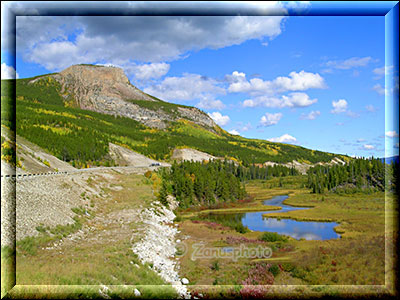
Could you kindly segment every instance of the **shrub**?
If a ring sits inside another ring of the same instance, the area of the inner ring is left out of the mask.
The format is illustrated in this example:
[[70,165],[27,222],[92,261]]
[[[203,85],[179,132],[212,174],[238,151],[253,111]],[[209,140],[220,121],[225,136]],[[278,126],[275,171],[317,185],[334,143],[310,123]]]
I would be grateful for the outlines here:
[[280,269],[279,269],[278,265],[272,265],[269,269],[269,270],[273,275],[275,277],[280,273]]
[[214,261],[211,266],[211,269],[215,271],[218,271],[219,269],[219,262],[218,261]]
[[241,233],[245,233],[249,231],[248,227],[247,227],[242,224],[237,224],[234,229],[238,232]]
[[260,240],[268,242],[272,242],[281,241],[285,242],[289,239],[285,236],[279,235],[278,233],[272,232],[264,232],[259,238]]

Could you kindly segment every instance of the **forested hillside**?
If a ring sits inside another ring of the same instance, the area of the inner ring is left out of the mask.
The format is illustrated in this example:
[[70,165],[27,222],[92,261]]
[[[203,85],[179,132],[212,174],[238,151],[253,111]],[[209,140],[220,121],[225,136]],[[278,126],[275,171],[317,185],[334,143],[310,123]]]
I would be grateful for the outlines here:
[[282,166],[257,167],[253,165],[249,167],[245,167],[233,163],[233,162],[215,160],[208,162],[192,162],[174,163],[170,169],[161,169],[162,184],[160,190],[159,199],[162,203],[167,204],[167,195],[172,195],[178,200],[181,207],[186,208],[197,205],[209,207],[228,202],[234,202],[245,197],[246,193],[243,181],[257,179],[269,179],[273,177],[277,177],[293,175],[298,175],[298,172],[293,168],[289,168]]
[[[116,115],[104,114],[80,108],[73,104],[73,95],[61,90],[59,83],[51,77],[39,77],[32,83],[32,79],[2,80],[1,99],[1,119],[2,125],[6,126],[21,136],[47,150],[58,158],[71,164],[76,167],[99,165],[109,165],[113,163],[108,154],[108,146],[109,142],[124,146],[154,159],[163,160],[168,160],[171,156],[174,149],[187,147],[203,151],[215,156],[235,160],[248,166],[254,163],[263,163],[267,161],[282,163],[290,162],[294,160],[307,163],[328,162],[335,157],[339,157],[343,160],[350,160],[345,156],[332,154],[308,149],[298,146],[245,138],[231,135],[216,125],[212,130],[204,125],[182,117],[174,119],[168,123],[168,127],[164,129],[151,128],[133,119]],[[153,102],[131,99],[135,104],[156,111],[162,110],[172,115],[185,107],[158,100]],[[16,121],[14,126],[12,110],[14,106],[16,110]],[[13,90],[16,81],[16,100],[13,96]]]
[[376,190],[381,191],[385,190],[385,179],[390,180],[389,187],[396,181],[398,170],[398,164],[389,165],[385,167],[381,160],[372,158],[373,159],[354,159],[345,165],[325,166],[316,166],[308,170],[308,186],[312,191],[314,193],[323,193],[326,191],[334,191],[340,193],[353,193],[359,191],[364,191],[371,192]]

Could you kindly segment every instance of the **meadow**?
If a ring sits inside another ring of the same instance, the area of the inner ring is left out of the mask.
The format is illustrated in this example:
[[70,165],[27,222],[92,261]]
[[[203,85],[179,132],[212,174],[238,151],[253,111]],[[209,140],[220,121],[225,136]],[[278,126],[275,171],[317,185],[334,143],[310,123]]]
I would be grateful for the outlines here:
[[[349,194],[349,195],[331,193],[319,194],[312,194],[309,189],[303,188],[308,176],[292,176],[281,179],[275,178],[268,180],[254,180],[246,183],[246,190],[254,200],[246,203],[235,204],[230,207],[212,210],[196,211],[180,211],[179,222],[182,234],[191,236],[185,242],[188,253],[181,258],[182,274],[192,281],[193,291],[197,293],[206,292],[218,297],[234,297],[235,293],[246,295],[260,295],[281,296],[286,293],[292,296],[323,294],[333,295],[337,293],[352,294],[360,287],[365,294],[382,292],[382,287],[389,282],[393,283],[393,270],[385,269],[390,263],[384,253],[393,248],[393,239],[387,233],[393,234],[395,228],[385,226],[385,215],[393,217],[391,207],[393,199],[389,193],[379,192]],[[290,195],[283,204],[308,207],[310,209],[278,213],[270,212],[267,217],[282,218],[290,218],[301,221],[334,221],[340,224],[334,230],[342,235],[340,239],[324,240],[306,240],[247,230],[241,231],[236,229],[234,225],[222,222],[218,223],[216,219],[200,217],[212,212],[216,214],[242,213],[246,211],[269,210],[262,202],[277,195]],[[208,258],[192,260],[193,245],[201,241],[208,247],[237,247],[242,244],[251,248],[260,246],[272,248],[273,253],[272,257],[259,259],[241,258],[236,262],[226,258]],[[245,286],[249,283],[257,285],[266,285],[264,290]],[[262,271],[269,276],[260,276],[255,270]],[[286,286],[297,286],[298,292]],[[214,285],[224,285],[224,288],[212,287]],[[348,286],[343,291],[339,286]]]

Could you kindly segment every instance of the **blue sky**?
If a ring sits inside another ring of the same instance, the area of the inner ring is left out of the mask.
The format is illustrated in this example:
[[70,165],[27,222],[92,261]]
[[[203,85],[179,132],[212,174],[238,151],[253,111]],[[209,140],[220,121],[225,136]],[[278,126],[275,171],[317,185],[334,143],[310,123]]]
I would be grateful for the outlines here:
[[[388,88],[385,92],[385,76],[392,72],[391,66],[385,67],[385,18],[380,16],[339,17],[327,16],[315,16],[217,17],[17,17],[17,60],[16,71],[19,79],[62,70],[70,65],[82,63],[110,64],[122,67],[133,84],[149,93],[167,101],[198,107],[206,112],[225,130],[245,137],[297,144],[308,148],[356,156],[385,156],[385,140],[394,144],[398,154],[398,128],[385,127],[385,93],[393,93]],[[13,71],[7,51],[2,51],[2,76],[12,76]],[[269,4],[275,9],[286,10],[285,3]],[[313,5],[305,3],[306,9]]]

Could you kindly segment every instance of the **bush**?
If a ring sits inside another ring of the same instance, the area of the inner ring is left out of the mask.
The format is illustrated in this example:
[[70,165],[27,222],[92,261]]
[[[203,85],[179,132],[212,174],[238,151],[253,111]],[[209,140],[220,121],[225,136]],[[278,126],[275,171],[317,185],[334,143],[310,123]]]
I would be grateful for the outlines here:
[[272,232],[264,232],[259,238],[260,240],[268,242],[272,242],[281,241],[285,242],[289,239],[285,236],[279,235],[278,233]]
[[276,265],[272,265],[269,269],[269,270],[273,275],[275,278],[280,272],[280,270],[278,266]]
[[218,261],[214,261],[211,266],[211,269],[217,271],[219,270],[219,262]]
[[237,224],[234,229],[238,232],[240,233],[244,233],[249,232],[249,231],[248,227],[247,227],[242,224]]

